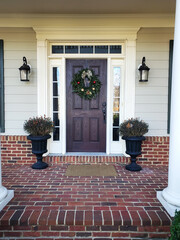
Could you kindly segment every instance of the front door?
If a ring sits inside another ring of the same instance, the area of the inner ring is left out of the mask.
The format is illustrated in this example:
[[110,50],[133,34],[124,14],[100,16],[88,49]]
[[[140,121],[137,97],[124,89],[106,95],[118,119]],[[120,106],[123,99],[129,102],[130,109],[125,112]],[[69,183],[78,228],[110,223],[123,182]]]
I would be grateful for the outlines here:
[[[99,60],[75,60],[70,59],[66,61],[66,83],[67,81],[66,90],[66,101],[67,125],[66,132],[67,140],[66,144],[67,148],[67,152],[106,152],[106,117],[104,113],[103,115],[102,108],[104,111],[106,107],[107,77],[107,61],[103,59]],[[81,70],[87,68],[92,69],[98,77],[102,84],[101,87],[100,92],[95,99],[90,100],[86,100],[80,97],[75,93],[73,93],[71,82],[74,74]]]

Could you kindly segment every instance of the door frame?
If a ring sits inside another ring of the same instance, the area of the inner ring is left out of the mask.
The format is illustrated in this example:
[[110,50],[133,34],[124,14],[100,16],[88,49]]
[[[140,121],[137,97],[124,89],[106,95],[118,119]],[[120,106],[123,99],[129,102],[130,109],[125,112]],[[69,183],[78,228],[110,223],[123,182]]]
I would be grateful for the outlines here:
[[[51,51],[51,44],[70,45],[90,45],[95,44],[93,45],[101,44],[99,45],[109,44],[107,45],[116,44],[114,45],[123,44],[124,51],[121,57],[124,61],[124,105],[122,106],[124,110],[124,119],[136,116],[135,115],[135,85],[137,73],[137,69],[138,61],[136,64],[136,46],[137,34],[140,28],[141,27],[133,27],[128,26],[124,27],[111,24],[103,27],[101,23],[95,27],[91,26],[91,19],[84,19],[88,21],[85,28],[84,25],[78,25],[78,27],[72,27],[71,20],[68,26],[62,25],[57,27],[57,25],[49,27],[33,27],[36,34],[37,44],[37,114],[51,116],[49,96],[50,94],[49,86],[50,76],[49,74],[50,70],[50,61],[54,59],[61,59],[61,63],[64,64],[66,56],[52,56]],[[58,152],[54,149],[53,145],[49,143],[50,154],[51,153],[65,154],[64,140],[56,144],[58,144],[60,150]],[[106,151],[107,154],[114,153],[123,154],[125,147],[122,150],[118,148],[114,151],[107,142]],[[107,56],[108,60],[110,69],[110,62],[111,56]],[[63,114],[65,111],[62,106],[62,118],[64,118]],[[108,79],[110,79],[110,72],[108,69]],[[107,138],[111,136],[107,130],[107,132]],[[64,138],[63,129],[62,128],[61,132]],[[66,119],[61,119],[62,121],[64,123]],[[78,58],[81,57],[78,53]],[[94,56],[97,58],[101,56]],[[115,58],[119,56],[112,56]],[[103,53],[103,59],[105,56]],[[91,54],[90,58],[93,58]],[[62,70],[62,76],[64,74]],[[62,81],[63,83],[64,75],[63,77]],[[73,56],[68,56],[72,58]],[[62,95],[64,97],[63,92]]]
[[[113,95],[112,88],[112,75],[113,67],[119,66],[122,68],[121,95],[121,121],[124,120],[124,85],[125,73],[124,69],[125,65],[125,61],[124,57],[120,56],[105,56],[106,54],[96,56],[87,56],[86,54],[82,56],[76,56],[68,54],[68,56],[62,56],[58,58],[50,58],[50,76],[52,76],[52,70],[51,72],[52,67],[58,67],[62,70],[60,76],[61,80],[60,97],[60,110],[61,114],[60,121],[60,141],[56,142],[53,142],[51,137],[50,144],[50,153],[55,153],[66,154],[66,97],[66,60],[69,59],[107,59],[107,92],[106,97],[107,105],[107,109],[106,138],[106,154],[115,153],[123,153],[123,142],[121,139],[116,142],[112,141],[112,100],[112,93]],[[50,112],[52,112],[52,103],[50,107]],[[49,86],[49,88],[52,93],[52,88]],[[117,148],[118,152],[115,152]],[[59,152],[56,150],[59,149]]]
[[[93,61],[93,63],[91,62],[87,62],[91,65],[94,64],[102,67],[103,65],[103,72],[101,69],[101,74],[106,71],[106,77],[103,79],[101,79],[103,84],[99,93],[101,101],[99,103],[98,116],[101,121],[103,121],[102,105],[101,105],[103,100],[104,103],[104,101],[107,102],[107,59],[105,58],[98,59],[96,58],[86,59],[88,58],[71,58],[70,60],[72,65],[71,66],[71,67],[75,65],[78,66],[85,63],[85,60],[89,61]],[[107,129],[106,125],[103,124],[103,132],[101,129],[101,133],[103,136],[101,141],[92,143],[89,142],[90,146],[95,145],[94,151],[88,151],[92,153],[91,154],[94,152],[98,153],[102,151],[97,151],[97,144],[99,144],[99,148],[103,148],[101,144],[103,143],[104,151],[101,152],[105,153],[106,151],[106,133],[104,136],[104,132],[105,134]],[[73,79],[68,79],[66,75],[66,88],[72,85],[70,83],[70,81]],[[69,59],[70,58],[66,58],[66,73],[67,75],[69,69],[71,68],[67,68],[68,65],[67,62]],[[66,125],[68,121],[68,111],[72,111],[69,109],[67,109],[66,114]],[[66,137],[68,138],[68,129],[66,129]],[[105,90],[105,94],[104,96],[102,95],[103,91],[104,90]],[[68,104],[67,101],[67,97],[66,99],[66,108]],[[97,111],[96,109],[92,110],[91,113],[95,111],[94,110]],[[66,143],[68,146],[68,139],[65,139],[67,140]],[[89,152],[87,151],[81,151],[84,153]],[[85,104],[86,105],[87,104],[85,99],[84,105]],[[67,96],[68,94],[67,88],[66,91]],[[76,148],[76,152],[82,152],[77,150]],[[74,151],[70,151],[71,155]],[[68,153],[67,148],[68,148],[66,145],[66,150]],[[84,107],[82,107],[83,112],[84,111]],[[102,125],[101,122],[100,125]],[[75,145],[77,144],[75,143],[74,143]],[[71,71],[73,70],[72,68]],[[73,98],[73,93],[72,96]],[[78,60],[78,64],[77,62]],[[68,85],[67,84],[68,81]],[[104,88],[103,86],[104,84]]]
[[[135,109],[135,83],[136,47],[136,41],[132,40],[131,41],[119,42],[117,43],[115,40],[114,44],[119,44],[123,45],[123,50],[122,54],[115,54],[117,55],[109,54],[49,54],[46,62],[48,71],[46,76],[47,82],[46,88],[45,85],[46,93],[44,97],[45,102],[39,101],[44,105],[45,109],[44,113],[48,116],[52,117],[52,103],[49,103],[48,99],[50,98],[51,92],[50,84],[52,73],[52,66],[56,66],[60,67],[61,71],[60,106],[60,132],[61,132],[59,141],[53,142],[52,137],[49,143],[49,153],[56,154],[66,154],[66,59],[107,59],[107,116],[106,133],[106,154],[125,154],[125,145],[123,140],[116,141],[112,141],[112,105],[111,101],[112,95],[112,71],[114,66],[121,66],[122,70],[122,80],[121,97],[122,95],[121,104],[121,122],[125,119],[130,117],[134,117]],[[54,42],[49,44],[47,52],[50,52],[51,46],[55,44],[56,45],[63,45],[63,43],[58,43]],[[72,43],[68,45],[81,45],[83,42],[77,43],[74,44]],[[42,88],[40,88],[38,94],[42,93]],[[107,45],[111,45],[112,41],[106,43]],[[91,44],[97,45],[97,42]],[[99,44],[103,45],[105,42]],[[84,43],[84,45],[89,44]]]

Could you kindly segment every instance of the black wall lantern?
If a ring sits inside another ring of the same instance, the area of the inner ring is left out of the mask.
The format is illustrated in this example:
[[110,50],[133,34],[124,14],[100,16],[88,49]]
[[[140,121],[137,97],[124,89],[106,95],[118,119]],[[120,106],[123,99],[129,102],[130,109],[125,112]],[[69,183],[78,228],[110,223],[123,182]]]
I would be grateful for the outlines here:
[[29,64],[27,64],[27,60],[26,57],[23,57],[23,65],[19,68],[20,74],[20,80],[23,81],[29,81],[29,77],[31,68]]
[[146,60],[144,56],[142,59],[142,65],[140,65],[140,67],[138,69],[140,73],[140,78],[139,82],[147,82],[148,80],[148,76],[150,68],[147,66],[146,66],[145,62]]

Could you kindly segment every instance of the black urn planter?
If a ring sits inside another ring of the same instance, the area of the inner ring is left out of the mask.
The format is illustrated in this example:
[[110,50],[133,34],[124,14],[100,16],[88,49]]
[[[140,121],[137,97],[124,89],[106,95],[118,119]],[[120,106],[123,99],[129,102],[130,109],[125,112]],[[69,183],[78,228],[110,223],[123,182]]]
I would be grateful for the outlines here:
[[126,169],[130,171],[138,171],[142,170],[141,166],[136,163],[136,157],[139,155],[141,155],[141,145],[143,140],[145,140],[145,137],[143,136],[135,137],[137,136],[129,137],[124,137],[123,135],[122,140],[123,138],[126,142],[126,153],[131,156],[131,163],[128,165],[126,165]]
[[47,152],[47,139],[51,138],[51,135],[47,134],[49,135],[41,136],[36,136],[30,135],[26,137],[28,138],[26,139],[31,140],[32,144],[32,153],[36,155],[37,159],[37,162],[32,165],[32,168],[35,169],[44,169],[48,167],[48,164],[42,161],[43,157],[42,155]]

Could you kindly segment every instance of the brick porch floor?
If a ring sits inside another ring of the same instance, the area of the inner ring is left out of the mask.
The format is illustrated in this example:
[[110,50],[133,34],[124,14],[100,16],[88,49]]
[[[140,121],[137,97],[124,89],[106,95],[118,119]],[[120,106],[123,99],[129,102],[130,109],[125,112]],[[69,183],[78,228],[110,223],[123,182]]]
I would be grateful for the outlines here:
[[33,170],[28,166],[22,165],[3,165],[2,169],[3,185],[9,189],[15,189],[15,197],[0,213],[0,235],[1,239],[49,239],[71,240],[75,239],[88,240],[124,239],[167,239],[170,230],[171,219],[159,202],[156,198],[156,190],[163,190],[167,185],[167,166],[143,166],[142,172],[130,172],[125,169],[123,164],[114,164],[118,173],[118,177],[67,177],[64,175],[68,164],[55,164],[44,170]]

